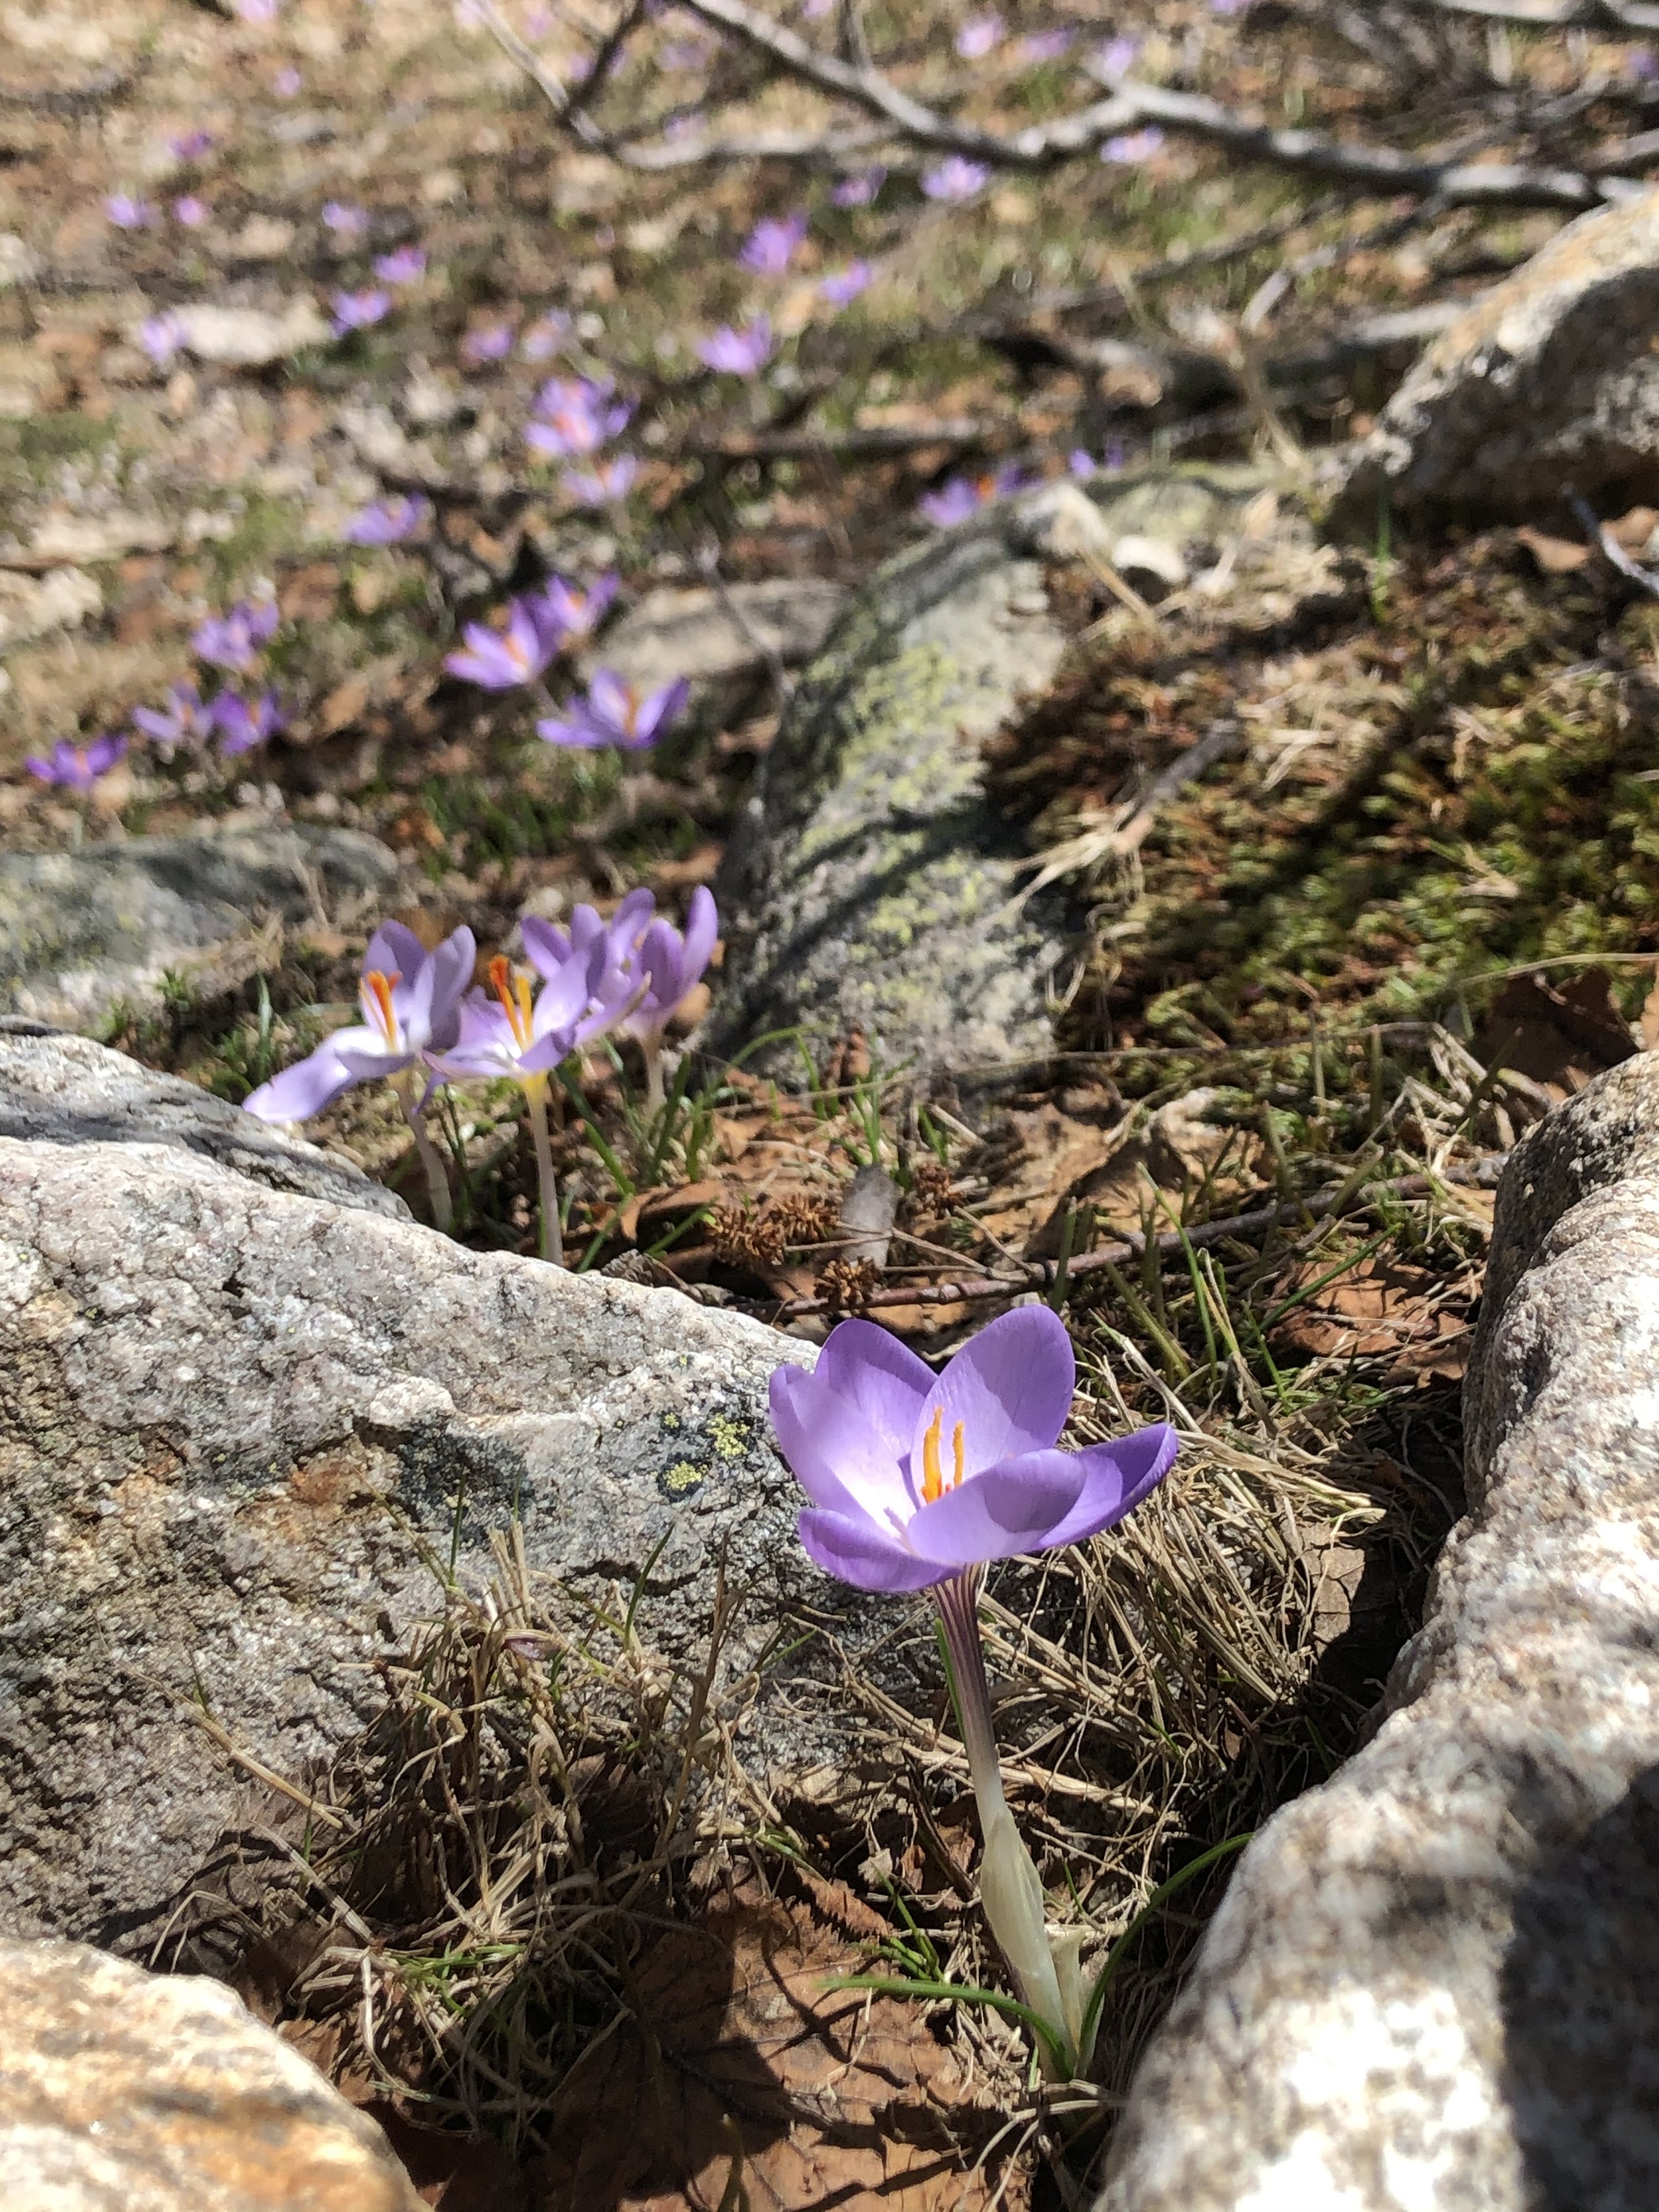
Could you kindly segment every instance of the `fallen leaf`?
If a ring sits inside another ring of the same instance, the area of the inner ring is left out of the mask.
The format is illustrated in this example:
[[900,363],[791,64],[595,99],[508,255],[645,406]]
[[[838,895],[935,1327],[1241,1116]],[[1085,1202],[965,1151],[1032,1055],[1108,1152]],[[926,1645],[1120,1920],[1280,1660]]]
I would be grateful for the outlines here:
[[1595,1075],[1632,1057],[1639,1048],[1613,997],[1610,977],[1604,969],[1590,968],[1559,989],[1537,973],[1510,978],[1495,1001],[1471,1048],[1486,1067],[1501,1060],[1502,1066],[1540,1085],[1557,1102],[1584,1088]]
[[993,2200],[1018,2209],[1030,2202],[1022,2175],[975,2160],[1000,2124],[998,2113],[974,2100],[953,2053],[913,2006],[897,1998],[825,1987],[832,1978],[860,1972],[866,1954],[820,1908],[746,1893],[713,1908],[702,1925],[660,1933],[635,1967],[631,2016],[585,2053],[560,2087],[550,2114],[554,2147],[543,2174],[547,2212],[711,2212],[724,2201],[765,2212],[882,2203],[915,2212],[988,2212]]
[[1583,568],[1590,558],[1590,548],[1582,541],[1557,537],[1525,525],[1516,532],[1516,540],[1529,550],[1539,569],[1546,574],[1568,574]]

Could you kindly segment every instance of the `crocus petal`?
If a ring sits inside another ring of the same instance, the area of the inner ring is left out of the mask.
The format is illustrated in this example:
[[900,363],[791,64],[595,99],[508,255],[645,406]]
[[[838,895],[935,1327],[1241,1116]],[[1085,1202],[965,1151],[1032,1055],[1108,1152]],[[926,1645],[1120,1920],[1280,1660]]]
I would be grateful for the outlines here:
[[915,1557],[867,1521],[853,1521],[831,1511],[808,1508],[799,1515],[798,1525],[800,1541],[810,1557],[825,1571],[861,1590],[890,1594],[913,1591],[946,1579],[954,1571],[950,1565]]
[[265,1121],[276,1122],[303,1121],[319,1112],[360,1079],[337,1060],[331,1042],[256,1090],[244,1103],[244,1110]]
[[715,900],[706,885],[700,885],[695,889],[689,904],[684,935],[683,973],[686,990],[700,980],[712,956],[719,934],[719,921]]
[[363,958],[362,973],[378,972],[389,975],[396,974],[409,981],[429,957],[416,934],[405,926],[392,921],[382,923],[372,937]]
[[1049,1532],[1043,1548],[1084,1540],[1115,1524],[1142,1501],[1166,1474],[1177,1455],[1178,1433],[1167,1424],[1158,1424],[1111,1443],[1088,1447],[1072,1456],[1085,1471],[1085,1485],[1067,1517]]
[[957,1424],[963,1425],[964,1470],[969,1476],[1021,1454],[1053,1447],[1068,1416],[1075,1386],[1075,1360],[1068,1334],[1060,1319],[1047,1307],[1035,1306],[1005,1314],[980,1332],[947,1365],[921,1407],[911,1446],[914,1465],[921,1467],[922,1438],[937,1411],[942,1412],[940,1452],[947,1479],[952,1469],[953,1436]]
[[1012,1557],[1051,1547],[1054,1530],[1073,1516],[1088,1479],[1074,1455],[1049,1450],[1030,1453],[975,1476],[917,1510],[905,1532],[909,1545],[921,1556],[957,1567]]
[[814,1376],[793,1368],[775,1370],[770,1383],[770,1405],[781,1449],[814,1504],[853,1517],[866,1517],[889,1531],[895,1514],[902,1526],[914,1510],[899,1457],[852,1400],[838,1396]]
[[429,1042],[441,1050],[454,1041],[459,1030],[460,998],[471,981],[477,957],[476,940],[471,929],[463,924],[444,939],[432,956],[433,982]]
[[553,924],[535,915],[524,915],[520,921],[520,930],[527,961],[546,980],[560,972],[571,956],[573,943],[570,936]]

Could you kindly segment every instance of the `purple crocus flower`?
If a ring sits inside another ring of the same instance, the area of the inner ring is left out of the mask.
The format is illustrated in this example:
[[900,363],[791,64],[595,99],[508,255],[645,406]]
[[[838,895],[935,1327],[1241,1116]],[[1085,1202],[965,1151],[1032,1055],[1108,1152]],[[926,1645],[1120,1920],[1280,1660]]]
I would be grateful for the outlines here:
[[355,240],[366,234],[369,223],[368,214],[361,206],[331,200],[324,204],[321,212],[323,222],[341,240]]
[[462,995],[471,981],[477,951],[471,930],[460,927],[429,954],[408,927],[388,921],[375,931],[365,954],[358,993],[363,1023],[333,1032],[316,1051],[255,1091],[244,1103],[246,1111],[269,1122],[310,1119],[357,1082],[405,1074],[428,1054],[439,1054],[455,1043],[459,1032]]
[[526,330],[521,341],[521,349],[524,357],[533,362],[542,362],[551,358],[561,350],[569,337],[572,326],[570,318],[561,311],[552,310],[543,314]]
[[613,387],[608,383],[580,378],[552,379],[542,388],[536,403],[537,418],[526,427],[525,440],[537,451],[552,458],[567,459],[587,455],[628,426],[634,410],[627,402],[607,405]]
[[279,0],[233,0],[235,13],[242,21],[252,24],[265,24],[275,20],[278,12]]
[[626,928],[622,908],[611,925],[612,942],[633,977],[644,986],[642,992],[617,1024],[619,1034],[634,1036],[644,1047],[650,1060],[675,1014],[705,973],[720,933],[715,901],[707,888],[700,885],[691,893],[684,933],[664,918],[649,919],[631,943],[617,938],[619,927]]
[[443,665],[453,674],[487,689],[503,690],[530,684],[543,675],[563,641],[563,629],[545,597],[519,597],[509,603],[507,626],[500,633],[477,623],[465,627],[465,648],[447,656]]
[[429,501],[418,496],[404,496],[375,502],[357,513],[347,525],[343,534],[347,543],[365,546],[384,546],[404,542],[423,527],[432,514]]
[[1131,132],[1114,135],[1102,144],[1100,158],[1103,162],[1120,165],[1136,165],[1143,162],[1157,153],[1164,143],[1164,134],[1158,125],[1150,125]]
[[270,640],[281,619],[274,599],[239,603],[225,617],[205,620],[192,635],[192,646],[199,659],[242,672],[250,667],[259,648]]
[[619,586],[619,577],[613,573],[602,575],[584,591],[556,575],[550,579],[538,597],[558,628],[562,641],[583,641],[593,633],[614,599]]
[[392,303],[389,294],[380,289],[369,289],[356,293],[337,291],[332,296],[334,336],[337,338],[378,324],[389,311]]
[[624,453],[597,465],[592,471],[566,473],[561,479],[562,488],[578,505],[593,507],[620,502],[627,498],[638,476],[640,464],[636,457]]
[[514,334],[511,324],[498,323],[467,331],[462,339],[460,349],[463,360],[470,367],[481,367],[503,359],[512,351]]
[[1115,85],[1133,71],[1139,52],[1139,41],[1132,36],[1120,34],[1105,42],[1097,52],[1093,58],[1093,66],[1097,74],[1108,83]]
[[474,988],[461,1004],[459,1039],[441,1054],[441,1073],[483,1078],[507,1076],[524,1083],[549,1074],[566,1058],[611,1025],[623,1001],[621,981],[613,970],[607,944],[597,939],[547,971],[538,993],[525,971],[515,972],[504,955],[489,963],[489,989]]
[[861,259],[842,270],[826,276],[818,285],[819,296],[837,308],[844,308],[864,292],[874,279],[870,263]]
[[61,739],[56,742],[51,757],[27,756],[25,764],[30,774],[44,782],[86,793],[123,757],[128,746],[126,738],[106,735],[82,744]]
[[981,1332],[937,1376],[894,1336],[863,1320],[844,1321],[830,1335],[813,1372],[781,1366],[770,1378],[772,1417],[782,1450],[811,1501],[798,1522],[803,1546],[818,1566],[860,1589],[884,1593],[930,1589],[940,1619],[981,1831],[981,1902],[1024,2002],[1041,2023],[1043,2072],[1064,2080],[1087,2068],[1093,2039],[1073,1939],[1049,1937],[1041,1879],[1009,1812],[1002,1784],[977,1615],[980,1587],[988,1563],[1085,1540],[1116,1524],[1157,1486],[1176,1456],[1176,1433],[1164,1424],[1073,1454],[1055,1448],[1073,1399],[1076,1363],[1064,1324],[1046,1307],[1008,1312]]
[[303,82],[301,71],[290,65],[279,69],[272,81],[272,89],[276,97],[285,100],[295,97],[302,87]]
[[738,257],[743,265],[755,274],[780,274],[787,269],[807,232],[808,218],[804,211],[798,211],[783,219],[764,218],[757,222]]
[[682,678],[644,696],[611,671],[601,669],[593,675],[586,700],[575,701],[566,719],[550,718],[537,721],[537,732],[547,743],[579,749],[594,750],[614,745],[628,750],[641,750],[653,744],[682,711],[690,696],[689,682]]
[[746,378],[755,376],[770,358],[774,350],[772,327],[769,316],[757,316],[743,332],[725,325],[696,346],[697,356],[709,369]]
[[127,230],[149,228],[155,222],[155,211],[150,204],[127,194],[118,193],[106,197],[103,204],[105,214],[112,224]]
[[1037,65],[1064,58],[1074,42],[1075,33],[1071,28],[1057,27],[1046,32],[1030,33],[1020,39],[1018,50],[1020,60],[1029,64]]
[[884,166],[879,164],[842,179],[833,189],[830,195],[832,204],[841,208],[866,205],[872,202],[880,190],[887,173]]
[[200,160],[212,147],[215,142],[210,135],[200,130],[192,130],[169,137],[167,142],[169,151],[176,160],[183,163],[192,163]]
[[921,180],[923,192],[930,198],[944,203],[960,204],[975,197],[989,179],[989,167],[953,155],[924,175]]
[[955,40],[956,52],[963,58],[971,60],[984,58],[1000,43],[1005,34],[1003,18],[994,13],[971,19],[962,27]]
[[420,246],[406,246],[376,258],[373,264],[374,274],[384,283],[400,286],[414,283],[425,274],[428,256]]
[[949,527],[966,519],[990,501],[1012,495],[1030,487],[1030,479],[1014,464],[1005,464],[993,473],[976,478],[953,477],[937,492],[926,495],[918,501],[918,511],[939,527]]
[[288,717],[282,712],[276,693],[267,690],[252,706],[240,696],[227,690],[218,695],[211,703],[210,713],[221,733],[221,752],[229,757],[253,749],[288,727]]
[[140,707],[134,709],[132,718],[138,730],[153,741],[170,749],[180,744],[197,745],[204,744],[212,732],[215,717],[194,685],[180,683],[170,686],[167,695],[169,704],[166,711]]
[[241,672],[250,666],[258,650],[274,633],[281,617],[273,599],[255,602],[239,602],[226,616],[206,619],[192,635],[192,647],[200,659]]
[[210,211],[206,203],[198,197],[192,194],[181,196],[173,202],[172,210],[174,219],[184,227],[191,228],[200,228],[209,221]]
[[894,1336],[862,1319],[842,1322],[830,1334],[813,1372],[781,1366],[771,1376],[771,1413],[783,1453],[811,1502],[798,1523],[804,1547],[825,1571],[866,1591],[896,1592],[929,1588],[989,1563],[1084,1540],[1113,1526],[1146,1496],[1167,1472],[1177,1452],[1176,1431],[1159,1423],[1121,1441],[1070,1453],[1056,1449],[1075,1391],[1075,1360],[1065,1325],[1047,1308],[1034,1305],[1003,1316],[978,1334],[937,1376]]
[[139,326],[137,334],[140,345],[156,367],[166,368],[186,342],[187,328],[182,318],[173,311],[166,311],[145,319]]

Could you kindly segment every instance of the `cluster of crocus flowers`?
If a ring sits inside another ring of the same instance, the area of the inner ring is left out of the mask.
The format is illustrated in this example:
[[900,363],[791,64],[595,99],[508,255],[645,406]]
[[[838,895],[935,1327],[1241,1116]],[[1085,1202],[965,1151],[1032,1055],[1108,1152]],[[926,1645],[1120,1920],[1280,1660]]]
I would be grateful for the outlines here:
[[[258,747],[289,726],[276,691],[267,688],[252,699],[227,685],[207,701],[196,685],[180,682],[169,687],[165,708],[137,707],[131,713],[137,732],[155,744],[167,758],[180,747],[200,751],[217,734],[221,757],[231,757]],[[192,647],[201,662],[245,676],[255,668],[281,619],[273,599],[240,602],[225,615],[205,618],[192,634]]]
[[105,735],[81,744],[59,738],[48,756],[26,756],[25,766],[31,775],[44,783],[86,793],[121,760],[128,747],[125,737]]
[[580,507],[599,507],[625,501],[636,479],[640,464],[633,454],[619,454],[599,460],[600,449],[626,428],[634,413],[632,404],[616,398],[613,380],[574,376],[552,378],[542,388],[523,435],[532,451],[556,460],[592,459],[593,465],[586,471],[568,471],[561,479],[563,490]]
[[829,1336],[814,1371],[781,1366],[771,1377],[771,1412],[781,1448],[811,1501],[798,1523],[804,1548],[825,1572],[869,1593],[931,1592],[939,1616],[981,1829],[981,1902],[1024,2003],[1043,2027],[1040,2051],[1047,2071],[1066,2076],[1088,2065],[1094,2014],[1085,1996],[1075,1935],[1049,1936],[1042,1881],[1006,1802],[976,1615],[984,1572],[991,1563],[1085,1540],[1113,1527],[1149,1494],[1175,1461],[1177,1437],[1165,1424],[1072,1453],[1057,1448],[1075,1393],[1075,1361],[1066,1328],[1048,1308],[1031,1306],[1006,1314],[982,1330],[936,1375],[895,1337],[865,1320],[843,1321]]
[[489,959],[484,982],[474,982],[477,951],[471,930],[459,927],[431,952],[403,925],[387,921],[376,931],[366,951],[359,988],[362,1024],[334,1032],[312,1054],[256,1090],[245,1103],[246,1111],[273,1123],[310,1119],[360,1081],[385,1079],[392,1084],[428,1176],[434,1218],[442,1229],[451,1224],[451,1197],[443,1164],[425,1128],[424,1114],[434,1090],[447,1079],[509,1079],[525,1091],[537,1164],[543,1257],[562,1265],[562,1233],[549,1121],[552,1079],[563,1063],[611,1032],[641,1043],[653,1107],[662,1104],[661,1050],[667,1027],[701,980],[714,949],[719,923],[712,896],[701,886],[693,895],[684,933],[655,915],[653,894],[643,888],[627,896],[608,923],[589,905],[574,907],[568,930],[528,915],[520,922],[526,965],[517,966],[503,953]]

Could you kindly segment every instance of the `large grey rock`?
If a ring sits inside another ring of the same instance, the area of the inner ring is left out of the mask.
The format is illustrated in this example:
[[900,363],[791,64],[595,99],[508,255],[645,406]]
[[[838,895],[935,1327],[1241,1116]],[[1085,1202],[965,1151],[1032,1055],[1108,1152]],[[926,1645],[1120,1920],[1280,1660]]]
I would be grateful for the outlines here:
[[1607,1073],[1541,1124],[1518,1148],[1501,1184],[1487,1291],[1466,1389],[1469,1510],[1442,1555],[1425,1628],[1401,1656],[1377,1735],[1332,1781],[1279,1813],[1244,1854],[1185,1990],[1139,2073],[1115,2143],[1102,2212],[1645,2212],[1659,2202],[1659,1057],[1645,1054]]
[[196,1976],[161,1976],[77,1943],[0,1942],[0,2166],[8,2212],[418,2212],[421,2201],[376,2122],[346,2101],[292,2045],[254,2018],[228,1987]]
[[[1042,694],[1068,640],[1044,587],[1047,566],[1088,552],[1106,559],[1126,534],[1182,548],[1217,533],[1235,503],[1232,486],[1191,471],[1131,483],[1097,502],[1067,484],[995,507],[888,563],[870,580],[805,677],[764,764],[759,791],[733,842],[720,890],[728,951],[707,1040],[728,1053],[769,1030],[799,1026],[818,1039],[861,1026],[889,1067],[902,1060],[962,1070],[1041,1055],[1053,1047],[1047,984],[1079,921],[1056,894],[1018,902],[1024,842],[987,800],[981,747],[1025,698]],[[780,1073],[799,1066],[793,1054],[779,1056]]]
[[290,925],[355,916],[388,893],[398,875],[395,858],[379,841],[356,832],[309,827],[260,826],[115,842],[48,856],[0,853],[0,1010],[70,1028],[92,1029],[121,1006],[141,1011],[158,1005],[165,975],[239,980],[257,965],[255,927],[275,921]]
[[0,1017],[0,1137],[64,1144],[98,1142],[162,1144],[200,1153],[239,1175],[275,1188],[406,1219],[409,1211],[397,1195],[349,1163],[304,1141],[289,1137],[179,1078],[157,1073],[86,1037],[36,1028],[15,1018]]
[[[798,1547],[795,1483],[770,1446],[764,1385],[777,1360],[813,1355],[748,1320],[693,1306],[678,1293],[560,1272],[510,1255],[477,1255],[416,1224],[262,1188],[194,1152],[161,1145],[0,1141],[0,1928],[141,1944],[204,1864],[239,1796],[236,1774],[190,1716],[199,1698],[243,1748],[283,1775],[300,1775],[362,1726],[379,1702],[371,1662],[441,1607],[432,1554],[447,1559],[457,1528],[459,1571],[475,1585],[491,1571],[490,1538],[518,1519],[532,1571],[628,1589],[650,1565],[650,1632],[671,1656],[694,1660],[708,1630],[720,1547],[732,1589],[753,1592],[727,1651],[738,1673],[795,1597],[834,1605],[835,1595]],[[766,1712],[745,1747],[769,1757]]]
[[1659,357],[1650,343],[1659,322],[1659,191],[1577,218],[1515,273],[1479,297],[1426,351],[1391,398],[1374,434],[1357,450],[1334,510],[1334,521],[1370,532],[1384,492],[1395,514],[1516,516],[1559,500],[1564,487],[1632,498],[1659,494]]

